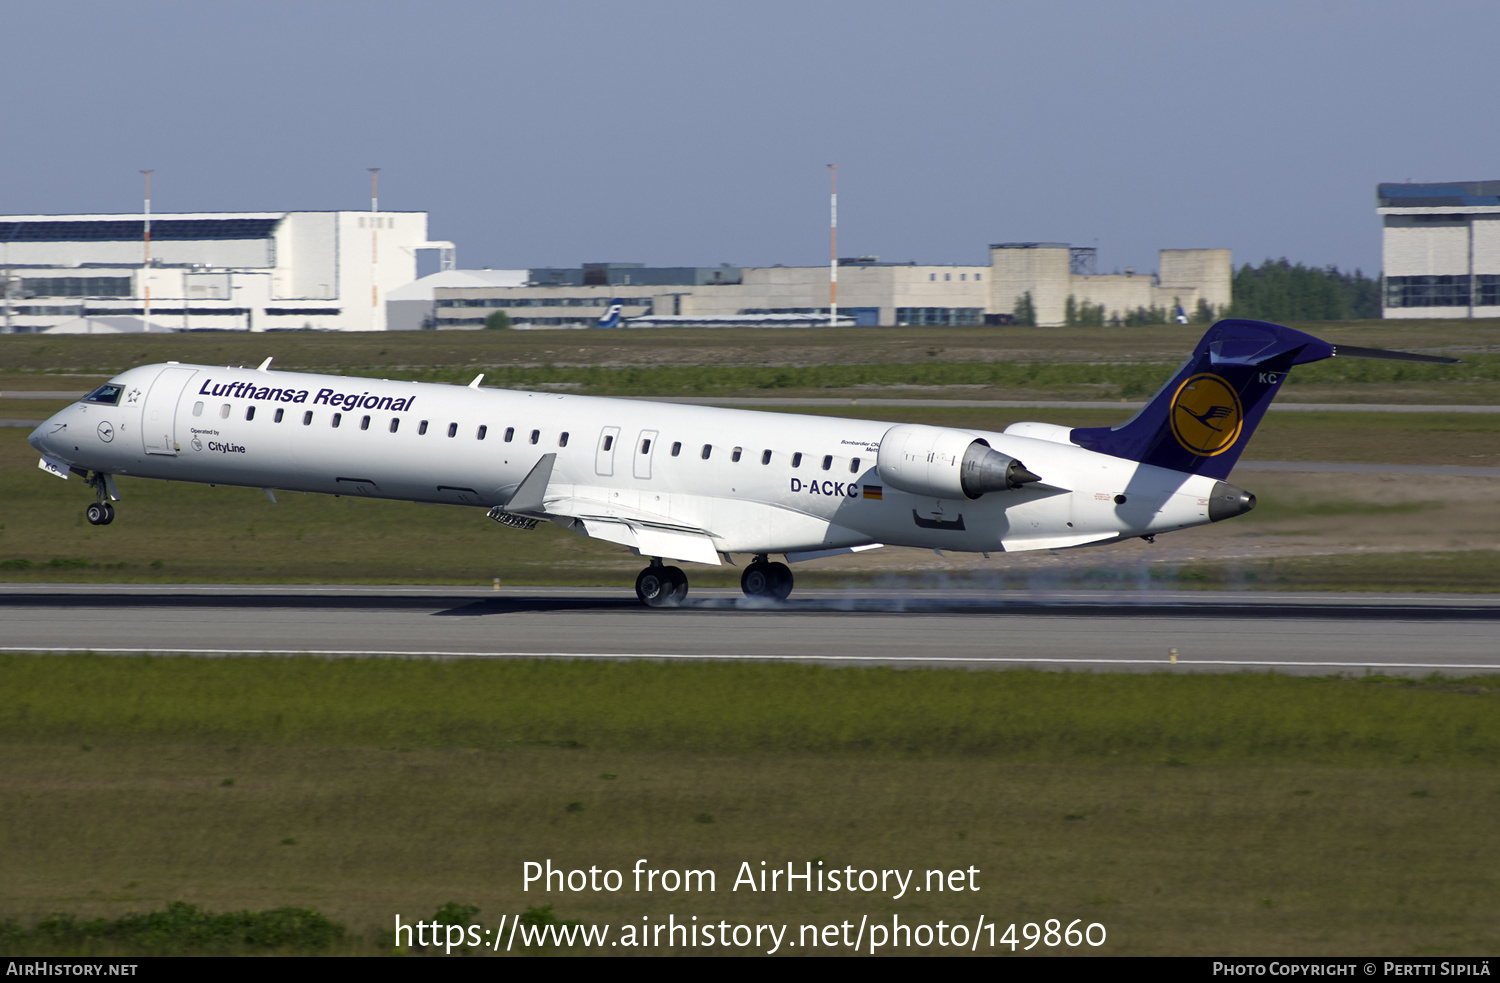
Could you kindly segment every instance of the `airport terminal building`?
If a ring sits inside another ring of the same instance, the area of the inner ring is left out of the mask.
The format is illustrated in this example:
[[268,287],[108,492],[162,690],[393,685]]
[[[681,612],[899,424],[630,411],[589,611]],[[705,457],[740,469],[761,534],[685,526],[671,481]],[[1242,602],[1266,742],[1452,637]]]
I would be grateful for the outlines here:
[[1449,318],[1500,317],[1500,180],[1435,184],[1382,184],[1377,187],[1378,212],[1382,221],[1383,282],[1382,313],[1386,318]]
[[[1228,249],[1161,250],[1157,273],[1097,274],[1093,268],[1094,250],[1057,243],[1001,243],[990,246],[988,265],[918,265],[914,263],[885,263],[870,255],[838,261],[838,313],[860,325],[950,326],[1008,323],[1019,299],[1029,293],[1039,326],[1063,325],[1069,303],[1103,306],[1106,318],[1144,309],[1195,311],[1201,301],[1217,313],[1231,302],[1232,260]],[[439,286],[434,289],[432,325],[441,329],[480,328],[495,310],[503,310],[520,327],[564,327],[592,325],[614,297],[623,301],[623,317],[661,316],[722,318],[735,315],[826,314],[829,309],[829,267],[701,267],[653,268],[631,263],[593,263],[574,269],[534,269],[525,286]]]
[[275,212],[156,214],[147,223],[144,215],[16,215],[0,217],[0,264],[3,268],[3,331],[89,330],[98,318],[111,327],[132,323],[136,330],[263,330],[310,328],[330,330],[385,330],[385,294],[416,279],[418,250],[435,249],[445,270],[453,265],[453,244],[428,241],[426,212],[295,211]]

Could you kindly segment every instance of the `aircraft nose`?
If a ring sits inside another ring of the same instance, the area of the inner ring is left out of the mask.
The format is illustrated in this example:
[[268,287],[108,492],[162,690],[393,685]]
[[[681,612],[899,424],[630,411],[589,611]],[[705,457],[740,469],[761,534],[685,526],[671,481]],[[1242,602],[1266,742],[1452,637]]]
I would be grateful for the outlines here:
[[1252,510],[1256,504],[1256,496],[1225,481],[1216,481],[1209,500],[1208,512],[1211,523],[1235,517]]

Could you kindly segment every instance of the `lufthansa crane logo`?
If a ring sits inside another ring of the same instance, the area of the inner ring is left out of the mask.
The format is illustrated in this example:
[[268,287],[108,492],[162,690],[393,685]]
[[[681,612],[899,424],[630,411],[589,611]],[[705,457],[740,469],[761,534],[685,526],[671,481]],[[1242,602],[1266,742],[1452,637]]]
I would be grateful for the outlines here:
[[1234,445],[1241,432],[1243,424],[1242,406],[1234,389],[1220,376],[1210,373],[1202,373],[1189,378],[1178,388],[1171,401],[1170,420],[1173,435],[1181,446],[1193,453],[1205,456],[1216,456]]

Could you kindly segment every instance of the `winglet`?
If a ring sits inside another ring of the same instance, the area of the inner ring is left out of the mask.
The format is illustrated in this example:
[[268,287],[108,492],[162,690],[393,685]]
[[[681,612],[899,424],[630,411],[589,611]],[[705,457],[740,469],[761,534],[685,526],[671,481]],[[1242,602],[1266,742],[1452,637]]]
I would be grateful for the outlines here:
[[467,387],[473,389],[478,389],[480,384],[484,377],[485,373],[481,373],[474,378],[474,380]]
[[273,356],[269,356],[258,366],[257,371],[264,373],[268,372],[270,366],[273,358]]
[[556,453],[548,453],[543,456],[523,480],[505,507],[506,511],[513,513],[544,512],[543,499],[556,457]]

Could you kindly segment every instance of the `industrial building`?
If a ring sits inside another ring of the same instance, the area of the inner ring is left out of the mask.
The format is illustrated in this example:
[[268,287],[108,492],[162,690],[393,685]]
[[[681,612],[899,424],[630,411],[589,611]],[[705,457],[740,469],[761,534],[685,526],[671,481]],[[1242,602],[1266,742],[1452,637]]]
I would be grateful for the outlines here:
[[1378,212],[1382,221],[1383,284],[1382,315],[1388,318],[1439,318],[1500,317],[1500,180],[1433,184],[1380,184],[1377,188]]
[[0,217],[0,265],[3,269],[3,329],[9,332],[37,332],[79,321],[85,326],[135,324],[142,330],[274,330],[278,329],[385,330],[387,293],[416,279],[418,250],[437,249],[443,269],[454,266],[453,243],[428,241],[426,212],[356,211],[274,212],[157,214],[148,218],[144,215],[17,215]]
[[[1217,314],[1231,302],[1232,264],[1228,249],[1161,250],[1159,272],[1099,275],[1094,270],[1094,250],[1053,243],[1002,243],[991,246],[989,266],[931,265],[882,262],[872,255],[839,260],[838,313],[860,325],[948,326],[1005,323],[1013,314],[1018,300],[1029,293],[1039,326],[1063,325],[1069,302],[1102,307],[1106,318],[1123,317],[1139,309],[1195,311],[1201,301]],[[475,285],[436,286],[432,322],[437,328],[478,328],[495,309],[505,310],[520,327],[565,327],[591,324],[615,297],[623,301],[623,317],[721,317],[772,314],[826,314],[829,309],[829,267],[695,267],[653,268],[631,263],[594,263],[575,269],[532,270],[527,285],[498,287]]]

